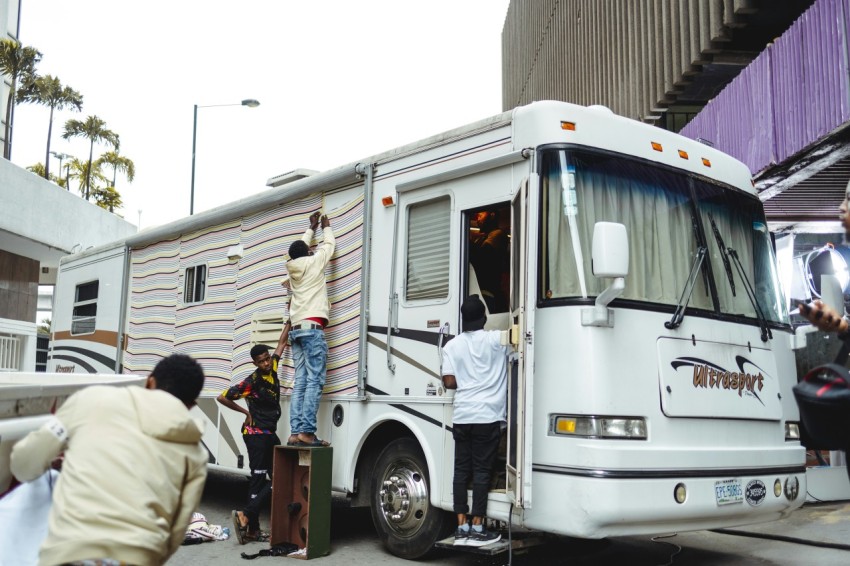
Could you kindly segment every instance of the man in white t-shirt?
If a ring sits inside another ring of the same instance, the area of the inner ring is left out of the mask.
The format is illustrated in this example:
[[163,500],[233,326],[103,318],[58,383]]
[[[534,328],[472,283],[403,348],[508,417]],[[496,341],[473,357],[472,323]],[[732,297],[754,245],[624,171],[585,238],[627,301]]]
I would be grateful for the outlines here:
[[[459,519],[454,545],[482,546],[498,541],[501,535],[485,530],[483,520],[485,515],[492,468],[498,449],[502,427],[506,419],[507,367],[508,346],[500,345],[500,331],[485,331],[486,315],[484,304],[476,294],[465,299],[461,307],[463,332],[450,341],[443,349],[442,379],[447,389],[455,389],[453,413],[453,437],[455,441],[453,488],[454,511]],[[473,497],[471,513],[468,506],[467,486],[471,477]],[[472,515],[472,526],[467,523],[467,513]]]

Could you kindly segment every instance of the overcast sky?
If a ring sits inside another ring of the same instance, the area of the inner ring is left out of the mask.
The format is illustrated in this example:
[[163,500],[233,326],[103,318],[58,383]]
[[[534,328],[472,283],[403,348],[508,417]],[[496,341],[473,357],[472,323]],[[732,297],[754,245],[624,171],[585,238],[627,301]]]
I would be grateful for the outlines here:
[[[37,72],[53,75],[85,97],[82,113],[56,113],[51,149],[88,159],[88,143],[60,138],[66,119],[97,115],[121,138],[120,153],[135,161],[136,179],[131,185],[119,176],[117,187],[126,204],[120,212],[128,221],[146,228],[181,218],[189,212],[193,105],[236,105],[198,109],[195,197],[196,213],[266,189],[268,178],[299,168],[326,170],[501,112],[501,33],[509,0],[144,0],[22,0],[20,41],[44,53]],[[44,160],[49,113],[43,106],[17,106],[12,161],[24,167]],[[238,106],[247,97],[261,101],[257,109]],[[58,171],[58,161],[52,158],[52,172]],[[108,148],[95,145],[95,156]]]

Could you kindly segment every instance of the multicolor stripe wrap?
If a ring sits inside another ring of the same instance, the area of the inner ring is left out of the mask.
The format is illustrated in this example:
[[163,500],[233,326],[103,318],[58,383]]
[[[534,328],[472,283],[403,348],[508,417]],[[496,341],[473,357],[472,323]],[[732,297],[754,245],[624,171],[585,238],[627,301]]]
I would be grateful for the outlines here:
[[[189,353],[203,365],[207,378],[202,396],[215,396],[254,370],[249,353],[252,344],[252,319],[261,316],[282,321],[288,316],[286,291],[280,284],[287,275],[285,265],[289,243],[301,237],[308,224],[309,215],[323,206],[321,194],[270,208],[258,213],[134,250],[131,256],[130,305],[128,330],[129,338],[124,363],[125,373],[148,374],[159,359],[173,352]],[[356,394],[359,346],[363,217],[363,198],[361,194],[328,213],[336,240],[336,250],[327,270],[328,294],[332,305],[329,324],[325,331],[329,349],[325,395]],[[206,264],[208,270],[205,300],[197,304],[182,304],[185,268]],[[286,347],[278,370],[284,395],[291,393],[294,372],[290,349]],[[243,254],[240,259],[228,260],[227,249],[242,244]],[[314,237],[314,244],[322,242],[322,231],[319,227]]]

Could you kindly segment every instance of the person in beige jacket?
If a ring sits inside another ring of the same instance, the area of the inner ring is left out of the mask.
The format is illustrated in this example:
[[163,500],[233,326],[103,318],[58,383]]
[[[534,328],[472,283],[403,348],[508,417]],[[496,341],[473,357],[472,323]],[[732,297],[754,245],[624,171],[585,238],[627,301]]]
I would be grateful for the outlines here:
[[62,469],[54,491],[47,536],[40,549],[39,565],[49,566],[87,561],[141,565],[163,564],[183,542],[189,521],[200,501],[206,477],[207,452],[200,443],[203,428],[188,414],[203,387],[204,375],[201,366],[188,355],[174,354],[160,361],[147,379],[145,388],[137,387],[90,386],[70,396],[50,421],[18,442],[11,453],[11,471],[20,481],[31,481],[40,477],[63,451]]
[[[295,379],[290,406],[290,424],[291,430],[290,443],[305,446],[328,446],[328,442],[318,439],[315,433],[317,428],[316,416],[319,402],[326,379],[328,346],[324,334],[324,329],[329,322],[330,303],[328,299],[325,271],[334,252],[335,242],[329,219],[316,211],[309,217],[310,225],[300,240],[293,242],[289,248],[290,259],[286,265],[288,273],[291,298],[290,303],[290,340],[295,370]],[[320,220],[323,232],[324,240],[314,251],[310,251],[309,246]]]

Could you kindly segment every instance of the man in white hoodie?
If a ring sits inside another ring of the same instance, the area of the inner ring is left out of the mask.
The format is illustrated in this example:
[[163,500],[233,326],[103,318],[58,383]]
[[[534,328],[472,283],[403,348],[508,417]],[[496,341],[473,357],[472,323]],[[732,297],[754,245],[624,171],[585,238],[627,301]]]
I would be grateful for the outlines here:
[[[330,303],[328,299],[325,270],[334,252],[335,242],[329,219],[317,211],[309,217],[310,226],[300,240],[293,242],[289,248],[290,259],[286,264],[291,292],[290,309],[291,330],[289,335],[295,368],[295,379],[290,406],[291,437],[297,436],[297,444],[304,446],[329,446],[328,442],[319,439],[315,434],[317,427],[316,416],[319,402],[326,379],[328,346],[323,332],[329,321]],[[309,248],[320,219],[325,240],[312,252]]]
[[11,472],[20,481],[31,481],[40,477],[64,450],[62,469],[55,487],[47,537],[40,549],[39,562],[41,566],[82,563],[152,565],[164,563],[182,544],[190,518],[200,501],[206,477],[207,452],[200,444],[202,428],[189,414],[204,384],[202,367],[188,355],[174,354],[160,361],[147,379],[145,388],[135,387],[90,386],[70,396],[50,421],[18,442],[11,453]]

